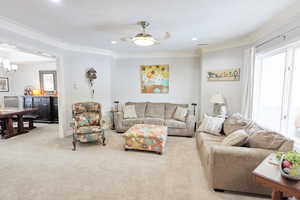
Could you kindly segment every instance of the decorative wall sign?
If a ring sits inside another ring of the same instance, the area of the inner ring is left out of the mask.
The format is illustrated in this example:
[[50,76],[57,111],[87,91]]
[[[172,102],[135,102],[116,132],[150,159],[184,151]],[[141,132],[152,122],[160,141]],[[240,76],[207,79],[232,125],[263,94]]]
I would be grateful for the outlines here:
[[141,92],[144,93],[168,93],[169,91],[169,65],[143,65],[140,67],[141,77]]
[[208,81],[240,81],[240,68],[234,68],[232,69],[216,70],[212,70],[208,71]]
[[0,77],[0,92],[9,92],[9,81],[7,77]]

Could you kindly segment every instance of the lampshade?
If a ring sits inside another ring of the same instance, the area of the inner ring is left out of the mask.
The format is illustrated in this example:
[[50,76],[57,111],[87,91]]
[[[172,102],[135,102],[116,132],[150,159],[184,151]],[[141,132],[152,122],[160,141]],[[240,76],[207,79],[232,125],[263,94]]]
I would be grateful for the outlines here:
[[218,93],[219,94],[215,94],[210,98],[210,102],[214,104],[225,104],[225,100],[223,96],[224,95],[222,95]]

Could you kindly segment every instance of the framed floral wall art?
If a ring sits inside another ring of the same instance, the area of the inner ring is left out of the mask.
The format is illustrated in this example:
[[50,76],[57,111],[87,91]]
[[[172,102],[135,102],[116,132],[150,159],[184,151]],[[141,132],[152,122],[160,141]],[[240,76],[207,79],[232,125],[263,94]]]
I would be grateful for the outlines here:
[[154,93],[159,94],[168,93],[169,91],[169,65],[142,65],[141,67],[140,65],[141,83],[141,92],[144,93]]

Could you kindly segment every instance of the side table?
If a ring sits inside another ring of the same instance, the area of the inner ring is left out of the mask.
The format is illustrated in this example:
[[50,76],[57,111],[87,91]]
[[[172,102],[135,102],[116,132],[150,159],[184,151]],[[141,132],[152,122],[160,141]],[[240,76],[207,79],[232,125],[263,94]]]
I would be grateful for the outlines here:
[[279,170],[279,161],[276,165],[276,157],[275,153],[272,153],[266,158],[265,159],[253,172],[256,181],[266,187],[268,187],[272,189],[272,200],[279,200],[283,199],[283,194],[293,197],[300,198],[300,182],[296,181],[289,180],[281,176],[281,174]]

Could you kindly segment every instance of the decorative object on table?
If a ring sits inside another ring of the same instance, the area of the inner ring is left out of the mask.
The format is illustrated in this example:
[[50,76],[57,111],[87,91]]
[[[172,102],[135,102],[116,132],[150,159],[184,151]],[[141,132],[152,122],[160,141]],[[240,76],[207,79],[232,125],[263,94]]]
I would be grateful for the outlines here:
[[0,92],[9,92],[9,79],[6,77],[0,77]]
[[32,91],[32,96],[44,96],[44,91],[43,90],[35,89],[33,90]]
[[24,89],[24,96],[32,96],[32,91],[34,87],[30,85],[28,87],[27,85]]
[[75,151],[76,149],[76,145],[78,141],[83,143],[96,141],[102,144],[103,145],[105,145],[105,139],[103,130],[101,122],[102,117],[101,110],[101,106],[99,103],[91,102],[81,102],[83,103],[79,103],[73,104],[72,109],[74,125],[73,130],[73,149],[71,150]]
[[168,93],[169,91],[169,65],[143,65],[140,67],[141,77],[141,92],[144,93],[155,93],[159,94],[164,93]]
[[114,107],[113,111],[118,112],[119,110],[119,101],[114,101]]
[[86,78],[88,79],[90,88],[91,90],[91,96],[93,99],[94,95],[94,91],[95,93],[94,88],[94,82],[97,78],[97,72],[94,68],[90,68],[86,73]]
[[218,93],[214,95],[210,98],[210,102],[212,103],[214,107],[213,108],[213,115],[217,116],[221,116],[225,117],[227,114],[226,102],[225,99],[222,94]]
[[39,71],[40,85],[40,90],[41,90],[43,94],[41,95],[56,95],[57,87],[57,74],[55,70],[47,71],[48,70],[44,71]]
[[281,158],[280,159],[280,167],[279,165],[280,171],[282,176],[289,179],[299,181],[300,179],[300,154],[296,152],[292,151],[293,152],[281,153],[283,152],[278,152],[276,155],[277,159]]
[[232,69],[216,70],[211,70],[207,72],[208,74],[208,81],[240,81],[240,68],[236,68]]

